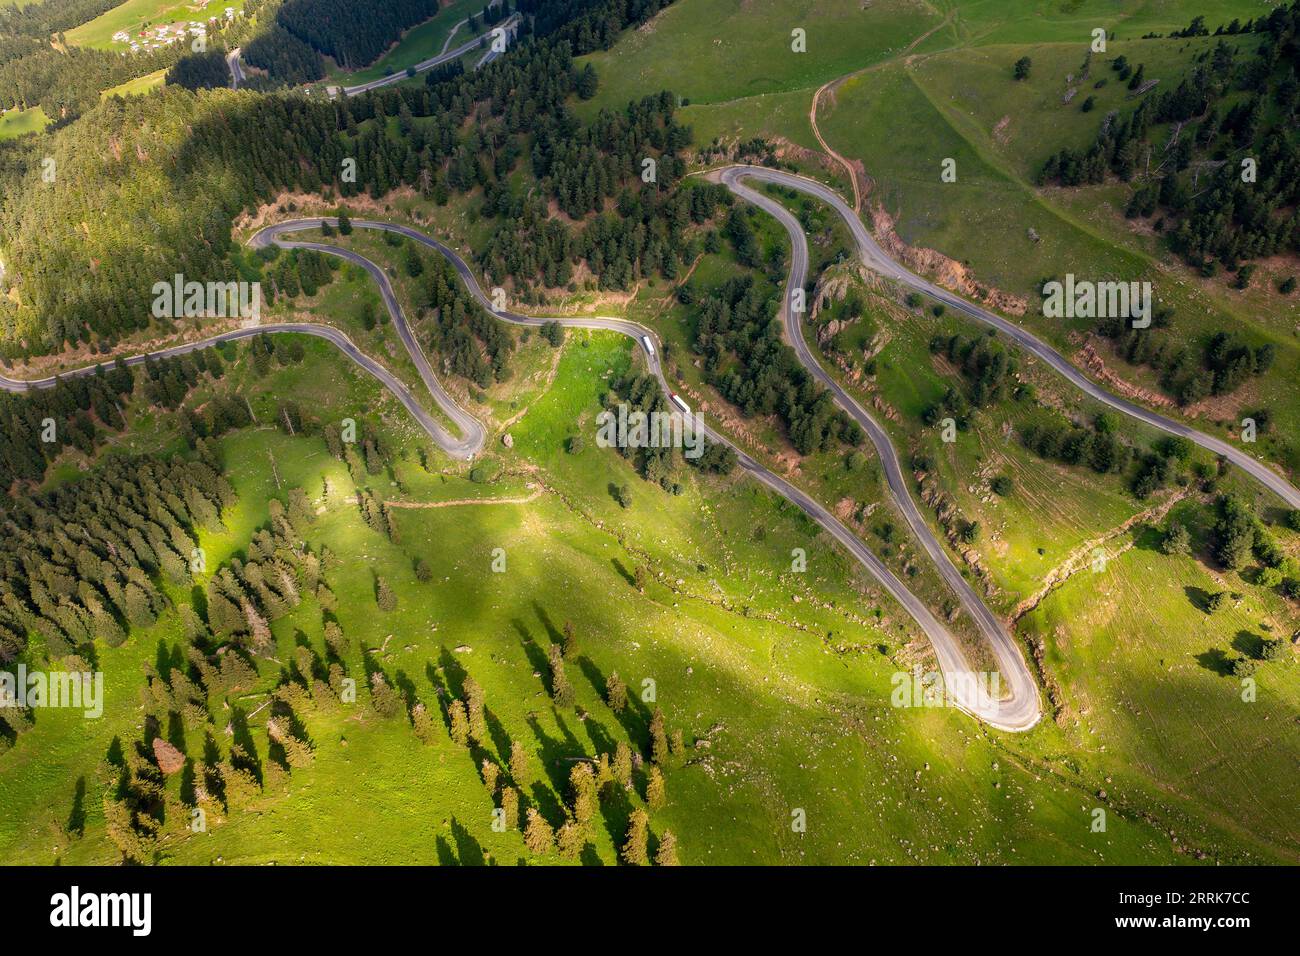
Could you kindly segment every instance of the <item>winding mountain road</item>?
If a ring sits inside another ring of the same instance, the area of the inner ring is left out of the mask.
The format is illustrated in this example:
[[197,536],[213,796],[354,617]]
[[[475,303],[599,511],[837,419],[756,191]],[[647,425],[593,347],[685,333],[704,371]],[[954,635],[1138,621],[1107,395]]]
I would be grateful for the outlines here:
[[[1003,681],[1009,685],[1010,697],[1001,703],[999,720],[1030,727],[1040,715],[1037,686],[1013,637],[995,614],[986,605],[949,557],[911,496],[906,477],[890,438],[883,426],[824,369],[803,335],[803,311],[792,308],[792,291],[804,287],[809,263],[807,236],[795,216],[780,203],[743,185],[742,179],[755,173],[750,167],[732,167],[719,171],[713,178],[724,183],[733,193],[772,216],[786,229],[792,245],[790,269],[780,315],[787,340],[808,372],[829,391],[839,406],[857,422],[870,439],[881,462],[889,490],[912,533],[992,649]],[[941,660],[949,649],[936,642],[935,649]],[[955,660],[945,665],[945,671],[958,666]]]
[[[490,42],[493,30],[502,29],[508,43],[515,34],[520,18],[516,13],[483,35],[475,37],[448,51],[445,44],[442,52],[418,63],[414,64],[414,73],[419,74],[455,60],[469,52]],[[342,88],[342,93],[349,97],[354,96],[400,82],[410,78],[406,69],[385,77],[353,86]],[[498,51],[492,50],[489,46],[487,53],[474,64],[476,69],[490,63],[502,54]]]
[[[750,456],[725,437],[705,425],[706,438],[732,448],[742,469],[767,487],[796,505],[845,547],[920,626],[935,650],[951,704],[1000,730],[1021,731],[1031,728],[1041,716],[1038,691],[1018,654],[999,665],[1013,693],[1002,699],[988,694],[981,676],[972,671],[954,635],[863,542],[818,502]],[[377,283],[389,315],[431,396],[462,434],[455,437],[412,396],[410,389],[386,368],[360,350],[345,333],[330,326],[307,323],[271,323],[232,330],[202,340],[122,359],[130,367],[147,360],[182,355],[225,341],[233,341],[267,333],[301,333],[328,340],[394,394],[436,444],[454,457],[471,458],[486,444],[486,430],[444,390],[412,332],[383,268],[356,252],[323,243],[286,238],[319,227],[323,221],[338,226],[333,218],[281,222],[264,228],[250,238],[249,245],[256,248],[274,244],[287,248],[311,249],[361,265]],[[566,327],[612,331],[631,337],[667,396],[673,393],[659,359],[663,351],[653,330],[625,319],[595,316],[547,318],[494,309],[473,271],[455,250],[418,230],[398,224],[353,219],[353,227],[396,233],[442,254],[453,267],[474,299],[497,318],[522,326],[539,327],[553,320]],[[54,386],[60,379],[95,374],[97,366],[93,365],[38,380],[19,380],[0,376],[0,388],[17,392]],[[657,346],[651,351],[644,346],[647,339]],[[821,370],[813,361],[809,370]]]
[[[732,166],[712,171],[709,176],[778,220],[790,236],[793,254],[781,315],[787,339],[806,368],[864,430],[880,456],[889,489],[912,532],[991,647],[1007,691],[1002,697],[989,696],[950,629],[852,532],[819,503],[708,427],[707,438],[732,448],[742,469],[773,491],[792,502],[845,547],[920,626],[934,648],[951,704],[996,728],[1008,731],[1027,731],[1041,719],[1041,695],[1016,641],[956,568],[912,499],[904,472],[887,432],[823,367],[803,337],[802,314],[790,308],[791,292],[806,281],[809,257],[806,237],[795,216],[778,203],[744,185],[747,178],[795,189],[828,203],[849,225],[864,264],[876,271],[999,330],[1098,401],[1168,433],[1179,435],[1228,458],[1295,507],[1300,507],[1300,492],[1278,474],[1227,443],[1115,396],[1090,381],[1053,349],[1023,329],[911,273],[888,256],[835,191],[813,180],[764,167]],[[364,353],[340,329],[309,323],[279,323],[251,326],[151,353],[156,358],[180,355],[220,343],[268,333],[300,333],[326,339],[393,393],[438,446],[454,457],[472,459],[488,440],[484,427],[446,392],[409,326],[384,269],[357,252],[320,242],[296,240],[291,236],[338,220],[317,218],[279,223],[264,228],[249,239],[250,246],[311,249],[356,263],[375,280],[395,328],[431,396],[460,434],[454,435],[414,398],[409,388],[381,364]],[[548,318],[495,309],[471,268],[453,248],[409,226],[354,219],[353,227],[396,233],[439,253],[450,263],[476,302],[504,321],[537,328],[553,320],[566,327],[614,331],[632,338],[667,396],[673,393],[660,362],[661,348],[647,349],[644,342],[659,343],[654,331],[623,318],[597,316]],[[52,386],[61,378],[94,374],[94,365],[28,382],[0,376],[0,387],[13,392]],[[145,362],[145,354],[123,359],[129,367]]]
[[[934,648],[953,704],[1003,731],[1029,730],[1042,717],[1038,688],[1013,640],[953,565],[913,504],[907,519],[931,558],[992,645],[1002,678],[1011,693],[1001,699],[986,692],[987,684],[972,670],[954,635],[858,537],[815,500],[738,448],[734,443],[706,426],[707,438],[732,448],[742,469],[798,507],[845,546],[919,624]],[[430,436],[452,454],[477,453],[486,438],[481,425],[450,399],[438,383],[410,329],[383,270],[356,252],[324,244],[286,239],[295,233],[320,227],[321,219],[287,221],[266,227],[249,240],[255,248],[273,243],[288,248],[306,248],[338,256],[361,265],[377,280],[392,320],[439,406],[465,431],[465,438],[448,444],[446,437]],[[454,249],[414,228],[387,222],[352,220],[353,227],[396,233],[440,253],[452,266],[471,295],[491,314],[517,325],[539,327],[553,320],[566,327],[613,331],[629,336],[643,353],[649,371],[656,376],[665,395],[674,394],[661,365],[657,335],[651,329],[625,319],[595,316],[546,318],[496,309],[471,268]],[[829,378],[805,345],[799,356],[813,374],[832,388],[847,407],[851,406],[892,468],[891,485],[901,505],[911,504],[899,462],[882,428]],[[797,275],[792,269],[790,288],[802,283],[807,264],[807,242],[797,222],[782,207],[738,185],[731,187],[749,194],[787,226],[797,250],[802,249],[802,264]],[[657,344],[652,353],[643,346],[647,338]]]
[[1090,397],[1128,416],[1168,434],[1185,438],[1233,463],[1276,494],[1292,508],[1300,508],[1300,490],[1269,466],[1228,442],[1166,417],[1110,392],[1087,377],[1052,347],[1024,328],[915,274],[891,258],[869,233],[862,221],[836,191],[821,183],[795,174],[756,166],[736,165],[713,171],[710,175],[750,201],[760,195],[740,184],[742,180],[749,179],[795,189],[827,203],[848,224],[863,263],[870,269],[980,322],[995,328],[1022,349],[1038,358]]

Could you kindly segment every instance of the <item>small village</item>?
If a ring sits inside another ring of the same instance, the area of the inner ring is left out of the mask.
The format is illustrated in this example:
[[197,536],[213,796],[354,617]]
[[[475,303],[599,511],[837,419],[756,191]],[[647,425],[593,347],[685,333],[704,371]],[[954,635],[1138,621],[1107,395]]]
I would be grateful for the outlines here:
[[[193,40],[206,37],[210,24],[218,22],[221,18],[213,17],[206,22],[196,20],[182,21],[153,25],[144,25],[133,35],[129,30],[121,30],[111,35],[114,43],[126,46],[132,52],[136,52],[160,49],[189,37]],[[223,18],[228,21],[235,17],[235,7],[226,7],[223,12]]]

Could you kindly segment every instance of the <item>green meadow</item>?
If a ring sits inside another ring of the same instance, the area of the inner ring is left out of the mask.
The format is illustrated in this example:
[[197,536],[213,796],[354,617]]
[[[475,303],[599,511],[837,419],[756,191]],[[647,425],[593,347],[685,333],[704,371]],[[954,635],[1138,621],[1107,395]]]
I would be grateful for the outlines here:
[[[982,334],[982,327],[905,304],[899,292],[847,264],[848,232],[817,203],[777,191],[808,230],[813,270],[839,289],[807,329],[835,376],[883,422],[905,464],[918,455],[934,463],[912,492],[939,495],[983,533],[952,554],[1017,637],[1044,689],[1045,720],[1027,734],[994,733],[953,709],[895,706],[899,676],[934,663],[915,624],[824,532],[741,472],[708,477],[679,461],[677,494],[642,479],[617,451],[595,445],[596,419],[614,383],[643,360],[624,336],[568,330],[559,346],[517,329],[509,379],[482,389],[453,378],[447,387],[488,426],[489,443],[473,466],[441,456],[392,395],[321,340],[303,339],[305,360],[259,376],[241,347],[224,349],[226,376],[191,393],[186,409],[231,392],[247,397],[255,423],[216,442],[238,500],[200,537],[211,570],[242,556],[291,489],[302,488],[313,507],[305,544],[339,557],[324,573],[337,607],[310,596],[276,621],[253,687],[207,699],[207,715],[168,732],[193,762],[248,746],[264,774],[259,792],[235,807],[208,801],[206,827],[195,833],[184,773],[166,778],[154,861],[165,864],[424,863],[484,866],[566,862],[527,850],[520,830],[496,827],[483,762],[507,768],[514,745],[522,746],[521,801],[557,828],[565,819],[570,768],[626,744],[637,756],[629,787],[609,787],[576,862],[615,866],[632,811],[649,809],[652,848],[671,831],[683,864],[1191,864],[1300,862],[1294,793],[1300,734],[1296,655],[1261,663],[1249,684],[1231,673],[1231,661],[1300,631],[1296,605],[1257,582],[1258,567],[1222,572],[1210,558],[1212,495],[1186,481],[1138,502],[1121,477],[1042,460],[1016,440],[1018,430],[1060,416],[1085,423],[1099,410],[1046,370],[1020,356],[1022,394],[979,409],[951,444],[921,420],[925,410],[964,379],[928,346],[934,336]],[[1240,295],[1194,279],[1122,219],[1122,186],[1063,193],[1032,182],[1048,152],[1089,142],[1101,117],[1127,101],[1101,56],[1086,82],[1077,78],[1092,27],[1115,30],[1112,49],[1170,79],[1206,41],[1139,40],[1204,14],[1209,25],[1268,9],[1248,0],[934,0],[682,0],[593,56],[601,87],[584,114],[668,87],[682,96],[697,146],[762,136],[802,147],[786,159],[848,190],[841,172],[820,161],[807,110],[819,85],[846,76],[818,113],[830,146],[866,168],[870,194],[906,243],[947,254],[980,281],[1027,299],[1044,276],[1067,271],[1152,279],[1190,336],[1234,322],[1282,346],[1267,388],[1277,428],[1263,450],[1292,465],[1297,454],[1281,437],[1300,425],[1300,350],[1263,291]],[[96,648],[107,691],[103,718],[49,709],[0,756],[0,860],[65,864],[118,863],[102,807],[117,778],[109,753],[146,738],[146,677],[186,644],[180,609],[198,600],[189,587],[170,587],[171,609],[117,648]],[[873,453],[797,455],[777,421],[742,419],[710,386],[691,349],[696,317],[663,278],[647,279],[618,310],[661,334],[668,380],[745,448],[833,509],[936,611],[950,598],[894,511]],[[335,324],[425,396],[366,273],[345,264],[314,298],[274,306],[272,317]],[[325,657],[325,622],[333,618],[348,639],[340,663],[359,686],[355,702],[295,702],[310,762],[282,768],[268,730],[270,692],[292,676],[299,647]],[[411,192],[384,198],[374,215],[414,222],[469,253],[488,238],[477,192],[438,208]],[[316,428],[290,435],[278,424],[280,402],[291,399],[316,426],[361,419],[383,436],[391,460],[370,472],[332,458]],[[176,415],[136,400],[126,410],[132,427],[100,454],[189,454]],[[455,0],[349,83],[382,76],[433,54],[479,0]],[[423,341],[420,288],[379,234],[328,237],[381,263]],[[468,748],[451,739],[447,707],[471,678],[484,690],[487,733]],[[167,2],[131,0],[68,36],[101,46],[121,24],[172,16]],[[657,707],[684,745],[663,762],[667,801],[649,806],[650,719]],[[692,262],[681,280],[706,291],[743,272],[726,242]],[[1250,496],[1288,557],[1300,558],[1300,535],[1282,528],[1276,503],[1230,472],[1216,488]],[[771,287],[785,272],[789,242],[772,219],[749,214]],[[571,628],[578,649],[565,663],[575,699],[562,707],[550,695],[548,655]],[[1072,356],[1087,323],[1049,323],[1031,312],[1022,320]],[[374,530],[357,505],[363,491],[389,503],[395,535]],[[45,490],[75,482],[92,463],[69,453],[50,469]],[[1159,535],[1172,519],[1192,531],[1191,554],[1163,555]],[[408,706],[384,717],[366,686],[378,672]],[[558,291],[565,310],[611,309],[595,287]],[[630,705],[615,712],[603,693],[613,673],[628,685]],[[433,717],[433,733],[420,740],[408,709],[418,701]],[[1141,450],[1156,436],[1122,419],[1118,433]],[[1014,84],[1009,65],[1029,53],[1032,77]],[[380,579],[398,596],[392,610],[379,607]],[[806,30],[807,54],[790,50],[793,29]],[[1228,435],[1224,412],[1197,425]],[[1179,495],[1169,515],[1133,520]],[[957,182],[940,181],[941,162],[956,160]],[[860,315],[843,305],[844,289],[860,296]],[[1113,366],[1147,386],[1144,371]],[[1104,561],[1077,560],[1098,545]]]
[[0,141],[14,138],[43,130],[50,121],[41,107],[37,106],[26,110],[10,110],[0,114]]
[[[890,707],[891,677],[908,666],[909,627],[888,606],[878,622],[864,613],[881,604],[861,575],[799,516],[743,478],[691,480],[678,498],[639,481],[615,453],[590,446],[575,456],[563,450],[564,439],[595,410],[607,379],[631,360],[627,342],[609,334],[570,333],[551,386],[515,425],[506,471],[525,473],[474,493],[465,477],[439,468],[418,477],[422,501],[456,501],[490,492],[480,504],[398,510],[399,545],[368,529],[358,516],[349,472],[316,440],[262,427],[229,435],[220,445],[240,501],[202,542],[214,564],[238,553],[267,517],[267,501],[302,486],[317,507],[307,540],[348,558],[325,576],[339,599],[337,617],[349,641],[348,672],[381,669],[390,681],[430,707],[470,675],[484,688],[491,733],[478,755],[503,763],[511,742],[520,741],[530,757],[524,801],[557,822],[569,765],[622,741],[644,748],[650,704],[638,701],[649,679],[670,728],[683,730],[686,749],[666,771],[668,803],[650,814],[652,833],[674,832],[683,862],[1172,862],[1184,859],[1161,831],[1128,807],[1115,805],[1106,833],[1092,833],[1093,769],[1059,762],[1060,733],[1049,724],[1009,746],[953,711]],[[251,806],[226,813],[213,807],[204,832],[191,832],[175,777],[167,785],[168,816],[157,845],[160,863],[417,862],[512,864],[529,856],[517,831],[497,832],[475,760],[439,726],[430,744],[418,742],[405,716],[379,717],[362,692],[355,705],[298,711],[315,754],[310,764],[269,778]],[[36,727],[0,758],[0,845],[6,858],[68,863],[113,861],[99,809],[109,743],[139,737],[141,668],[181,640],[178,620],[173,613],[100,659],[108,682],[106,717],[93,724],[63,712],[39,715]],[[313,410],[323,420],[363,409],[394,435],[399,454],[391,472],[367,477],[367,486],[392,502],[405,499],[422,469],[410,457],[418,443],[368,380],[358,380],[355,391],[320,397]],[[640,773],[632,791],[604,803],[581,860],[613,864],[628,812],[642,803]],[[571,669],[577,706],[556,709],[544,689],[545,655],[566,622],[573,624],[581,650]],[[322,650],[321,610],[309,597],[273,626],[283,661],[300,641]],[[258,690],[231,700],[260,758],[269,761],[263,702],[281,667],[267,658]],[[267,377],[267,399],[287,375],[347,377],[337,358],[313,352],[304,366]],[[213,699],[209,728],[187,727],[184,740],[193,757],[210,736],[226,750],[224,704]],[[600,699],[605,677],[616,670],[633,690],[633,705],[617,716]],[[390,580],[400,597],[395,611],[376,611],[374,575]],[[1225,832],[1206,826],[1186,836],[1213,854],[1225,848]],[[516,495],[529,479],[548,489],[527,506],[488,501]],[[790,575],[787,554],[795,544],[809,548],[809,572]],[[632,506],[624,511],[607,493],[611,480],[632,484]],[[630,578],[637,565],[653,569],[642,593]],[[418,556],[435,572],[423,583],[412,570]],[[505,550],[505,571],[491,572],[494,547]],[[726,534],[734,527],[763,528],[763,536]],[[791,829],[794,811],[803,811],[807,831]]]
[[[585,59],[595,65],[602,79],[597,97],[583,108],[620,106],[651,91],[669,89],[696,104],[711,104],[811,87],[898,54],[915,38],[940,22],[933,8],[905,0],[882,0],[869,4],[829,0],[684,0],[668,7],[647,25],[624,36],[611,50]],[[796,52],[794,30],[803,30],[804,52]],[[762,102],[752,104],[755,112],[762,110]]]
[[473,37],[468,25],[461,23],[470,16],[480,13],[487,0],[450,0],[431,18],[405,32],[400,39],[377,61],[364,69],[348,72],[335,68],[329,72],[329,81],[349,85],[356,85],[404,71],[409,67],[441,53],[449,38],[455,36],[451,46],[457,46]]
[[179,2],[175,0],[127,0],[88,22],[67,31],[66,36],[69,44],[122,51],[130,46],[113,40],[113,34],[126,30],[134,40],[137,33],[151,27],[191,21],[205,22],[214,17],[222,18],[227,7],[233,8],[238,16],[243,10],[243,0],[199,0],[195,3]]

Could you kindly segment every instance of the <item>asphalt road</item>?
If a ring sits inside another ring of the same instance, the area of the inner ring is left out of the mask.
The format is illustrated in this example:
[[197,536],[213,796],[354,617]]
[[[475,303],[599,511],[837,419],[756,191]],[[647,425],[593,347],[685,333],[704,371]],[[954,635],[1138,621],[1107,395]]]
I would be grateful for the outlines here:
[[[482,449],[487,437],[482,425],[461,407],[443,389],[410,328],[383,268],[355,252],[321,243],[297,241],[285,237],[320,226],[323,220],[337,226],[337,220],[316,218],[275,224],[260,231],[249,240],[255,248],[273,243],[288,248],[306,248],[341,257],[362,267],[377,281],[388,312],[423,381],[440,408],[462,432],[455,437],[415,400],[408,387],[386,368],[360,350],[345,333],[332,327],[308,323],[269,323],[233,330],[202,340],[147,353],[154,358],[182,355],[222,342],[243,339],[266,333],[297,333],[311,335],[330,341],[395,395],[436,444],[453,456],[471,458]],[[954,705],[1000,730],[1019,731],[1032,727],[1039,717],[1037,688],[1017,693],[1007,700],[990,703],[979,695],[965,695],[961,689],[971,687],[969,666],[949,630],[865,544],[822,505],[734,445],[728,438],[705,426],[707,438],[734,449],[741,468],[773,491],[789,500],[841,543],[915,620],[933,645]],[[632,321],[611,317],[536,317],[494,308],[472,270],[455,250],[413,228],[397,224],[353,220],[353,227],[398,233],[440,253],[450,262],[472,296],[493,314],[507,322],[537,328],[553,320],[566,327],[613,331],[629,336],[644,355],[648,370],[655,375],[666,395],[673,394],[660,362],[661,344],[653,331]],[[0,375],[0,388],[16,392],[53,386],[59,379],[95,374],[95,364],[39,380],[15,380]],[[123,358],[128,367],[144,363],[146,354]],[[644,348],[647,337],[656,345],[652,353]],[[820,368],[814,361],[810,367],[815,374]]]
[[[487,31],[450,50],[445,50],[437,55],[415,64],[415,72],[419,74],[456,59],[490,41],[491,31]],[[343,94],[350,97],[397,83],[409,78],[406,69],[391,75],[359,85],[342,88]],[[508,41],[513,36],[520,17],[516,14],[501,23],[494,26],[493,30],[500,28],[505,29]],[[502,54],[490,50],[475,64],[476,69],[494,60]]]
[[[267,323],[236,329],[201,340],[124,358],[126,366],[142,365],[148,358],[157,359],[182,355],[209,347],[225,341],[236,341],[267,333],[296,333],[314,336],[329,341],[392,392],[440,446],[445,442],[454,446],[455,441],[437,420],[414,399],[408,387],[383,366],[360,350],[345,333],[333,327],[310,323]],[[0,389],[16,392],[52,387],[61,379],[77,378],[95,374],[98,365],[90,365],[41,379],[17,380],[0,375]],[[109,358],[104,365],[110,365],[115,359]]]
[[1038,358],[1092,398],[1126,415],[1166,433],[1186,438],[1233,463],[1276,494],[1292,508],[1300,508],[1300,490],[1272,468],[1234,445],[1175,420],[1166,417],[1108,391],[1087,377],[1053,348],[1022,327],[918,276],[891,258],[872,237],[861,220],[834,190],[818,182],[786,172],[754,166],[730,166],[713,173],[735,191],[742,179],[759,180],[795,189],[818,198],[832,207],[850,228],[863,261],[869,268],[978,321],[993,327],[1024,350]]
[[[968,681],[961,687],[949,680],[949,691],[957,697],[965,693],[973,698],[964,702],[967,708],[995,725],[1008,729],[1028,729],[1041,717],[1038,687],[1014,638],[955,566],[911,497],[908,482],[888,433],[823,367],[803,336],[803,313],[791,308],[791,291],[804,286],[809,260],[806,236],[796,217],[777,202],[741,184],[748,171],[732,167],[716,176],[735,194],[775,217],[787,231],[792,245],[791,264],[781,314],[786,339],[809,372],[830,392],[838,404],[860,425],[876,449],[891,494],[913,534],[992,649],[1007,697],[996,701],[978,700],[981,683]],[[960,647],[945,627],[930,638],[946,675],[970,670]]]
[[226,61],[231,74],[231,89],[238,89],[239,84],[244,78],[240,57],[242,49],[237,47],[231,50],[227,53]]
[[[952,564],[913,505],[908,519],[914,532],[995,649],[1006,697],[996,700],[981,692],[985,685],[972,671],[954,635],[863,542],[819,503],[741,450],[723,436],[705,427],[710,440],[732,447],[742,468],[772,490],[785,497],[841,542],[921,626],[934,647],[954,704],[1000,730],[1029,730],[1041,716],[1037,687],[1013,641]],[[629,336],[643,352],[649,369],[668,396],[673,392],[660,363],[661,348],[654,331],[633,322],[613,317],[545,318],[495,309],[474,272],[456,250],[414,228],[392,223],[352,220],[353,227],[397,233],[438,252],[449,261],[472,296],[491,313],[507,322],[536,328],[552,320],[566,327],[609,330]],[[258,232],[249,244],[309,248],[343,257],[366,267],[379,284],[393,322],[440,406],[459,425],[467,418],[473,426],[462,426],[466,436],[449,447],[435,436],[440,445],[453,454],[477,453],[484,439],[483,428],[449,398],[429,370],[382,270],[356,253],[318,243],[294,242],[283,237],[300,231],[319,228],[322,219],[282,222]],[[890,484],[902,505],[912,505],[897,458],[882,428],[833,383],[804,344],[799,356],[813,374],[826,383],[863,425],[893,469]],[[806,239],[797,222],[776,204],[741,187],[731,187],[752,194],[760,205],[780,219],[790,232],[802,263],[797,274],[792,270],[790,289],[803,281],[807,263]],[[657,344],[653,356],[643,348],[645,336]]]

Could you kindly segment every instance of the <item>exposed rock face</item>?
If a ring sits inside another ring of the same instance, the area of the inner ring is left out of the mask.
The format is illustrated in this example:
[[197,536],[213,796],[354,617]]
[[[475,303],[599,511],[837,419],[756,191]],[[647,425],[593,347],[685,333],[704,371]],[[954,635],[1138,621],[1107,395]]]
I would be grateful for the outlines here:
[[163,773],[168,775],[178,772],[184,767],[185,757],[175,746],[158,736],[153,742],[153,750],[156,762],[159,768]]

